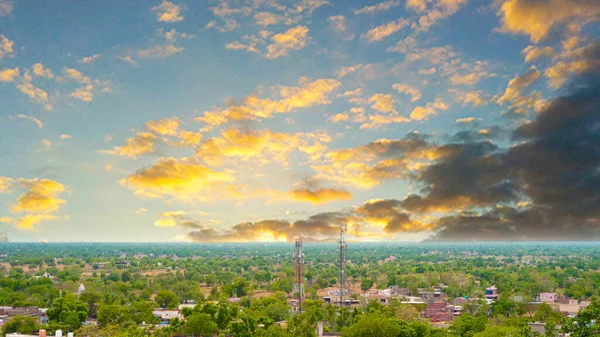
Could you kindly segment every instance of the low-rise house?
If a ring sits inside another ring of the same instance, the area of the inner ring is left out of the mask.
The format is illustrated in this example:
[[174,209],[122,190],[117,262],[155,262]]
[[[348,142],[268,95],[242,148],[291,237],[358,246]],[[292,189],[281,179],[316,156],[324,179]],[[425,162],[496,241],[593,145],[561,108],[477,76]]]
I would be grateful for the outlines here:
[[555,293],[547,293],[541,292],[543,293],[539,293],[539,298],[540,302],[551,303],[555,303],[557,299],[557,294]]
[[498,299],[498,291],[496,287],[495,286],[491,286],[491,287],[486,288],[485,293],[485,298],[489,300],[494,301]]
[[153,309],[153,314],[161,320],[161,324],[168,324],[171,319],[176,318],[183,319],[183,317],[179,309]]

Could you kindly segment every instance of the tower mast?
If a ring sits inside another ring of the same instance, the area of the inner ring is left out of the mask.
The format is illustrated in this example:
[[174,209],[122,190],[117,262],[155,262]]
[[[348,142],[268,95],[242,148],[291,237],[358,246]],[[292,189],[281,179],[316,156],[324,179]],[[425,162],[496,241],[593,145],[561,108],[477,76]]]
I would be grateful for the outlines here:
[[304,255],[302,252],[302,240],[299,234],[295,234],[295,251],[294,255],[295,265],[295,277],[294,288],[293,292],[297,293],[298,299],[298,310],[301,314],[302,310],[302,304],[304,292],[303,281],[303,274],[302,269],[304,262]]
[[339,303],[341,308],[343,305],[343,295],[344,295],[346,279],[345,274],[346,249],[346,244],[344,236],[345,228],[343,224],[340,228],[340,235],[338,243],[339,245],[339,262],[338,260],[339,266]]

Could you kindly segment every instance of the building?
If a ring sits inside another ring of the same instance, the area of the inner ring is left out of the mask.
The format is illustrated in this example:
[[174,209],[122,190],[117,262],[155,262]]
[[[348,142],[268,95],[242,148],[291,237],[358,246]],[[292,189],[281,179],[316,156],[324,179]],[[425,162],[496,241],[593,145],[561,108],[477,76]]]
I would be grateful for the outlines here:
[[551,303],[556,303],[557,298],[557,294],[555,293],[541,293],[540,292],[539,297],[540,302]]
[[171,319],[176,318],[182,319],[183,317],[179,309],[155,309],[154,311],[153,309],[153,314],[161,320],[161,324],[167,324],[169,323]]
[[496,287],[495,286],[491,286],[491,287],[486,288],[485,293],[485,298],[489,300],[493,301],[498,299],[498,292]]

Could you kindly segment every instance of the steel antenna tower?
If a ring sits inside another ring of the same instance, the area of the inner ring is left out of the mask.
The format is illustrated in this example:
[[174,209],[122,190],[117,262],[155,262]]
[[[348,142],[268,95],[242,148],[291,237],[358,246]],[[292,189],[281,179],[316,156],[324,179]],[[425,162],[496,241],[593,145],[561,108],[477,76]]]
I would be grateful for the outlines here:
[[343,298],[346,287],[345,288],[346,282],[345,270],[346,252],[347,247],[344,236],[345,231],[345,227],[343,224],[340,228],[340,235],[338,243],[339,245],[339,303],[341,308],[343,305]]
[[298,310],[301,314],[302,310],[302,304],[304,292],[303,281],[303,274],[302,269],[304,262],[304,255],[302,252],[302,240],[299,234],[295,234],[295,251],[294,255],[295,265],[295,282],[293,288],[293,292],[297,293],[298,299]]

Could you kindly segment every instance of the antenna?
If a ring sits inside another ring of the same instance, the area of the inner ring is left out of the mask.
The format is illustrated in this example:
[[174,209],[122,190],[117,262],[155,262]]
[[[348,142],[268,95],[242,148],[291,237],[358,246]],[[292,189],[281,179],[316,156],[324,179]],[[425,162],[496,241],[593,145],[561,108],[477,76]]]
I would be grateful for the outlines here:
[[341,308],[343,305],[343,296],[346,289],[345,284],[346,277],[345,276],[346,247],[347,247],[344,236],[345,230],[345,225],[340,225],[340,235],[338,243],[339,243],[339,302]]
[[295,251],[294,255],[295,265],[295,282],[293,286],[293,293],[297,294],[298,298],[298,310],[301,314],[302,310],[302,304],[304,292],[303,281],[303,276],[302,269],[304,262],[304,255],[302,252],[302,240],[299,234],[295,234]]

